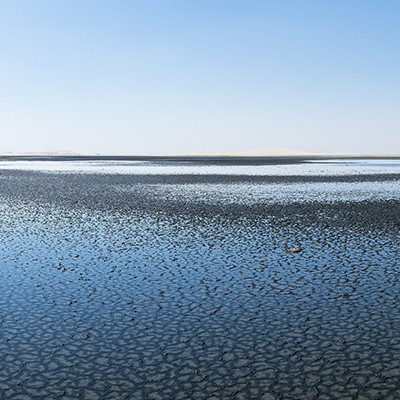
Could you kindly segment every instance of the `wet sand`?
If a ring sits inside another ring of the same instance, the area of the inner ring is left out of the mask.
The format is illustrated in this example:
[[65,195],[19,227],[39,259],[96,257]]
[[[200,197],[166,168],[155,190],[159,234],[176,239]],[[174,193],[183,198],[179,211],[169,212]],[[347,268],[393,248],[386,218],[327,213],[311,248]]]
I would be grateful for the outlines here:
[[[298,182],[315,182],[400,180],[399,174],[332,177],[272,177],[242,176],[53,174],[9,170],[0,172],[0,397],[10,399],[302,399],[395,399],[400,397],[400,257],[399,252],[400,200],[304,202],[229,204],[209,198],[205,202],[159,190],[160,185],[223,184]],[[285,253],[284,248],[299,245],[304,251],[295,254]]]

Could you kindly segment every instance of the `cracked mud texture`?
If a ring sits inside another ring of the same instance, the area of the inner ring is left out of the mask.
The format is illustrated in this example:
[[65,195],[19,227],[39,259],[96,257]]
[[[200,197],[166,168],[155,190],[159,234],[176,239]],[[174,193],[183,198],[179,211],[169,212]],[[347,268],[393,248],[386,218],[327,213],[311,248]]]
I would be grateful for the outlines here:
[[[197,176],[156,176],[63,174],[7,170],[0,173],[0,399],[400,399],[400,260],[399,251],[400,203],[398,199],[347,201],[297,201],[294,196],[283,202],[264,201],[260,196],[248,201],[226,202],[214,193],[207,198],[208,185],[251,185],[287,184],[288,178]],[[376,175],[357,177],[357,182],[399,182],[400,176],[394,172],[389,178]],[[324,177],[297,177],[296,182],[317,185]],[[327,183],[354,182],[352,177],[329,178]],[[285,254],[286,247],[301,247],[303,252],[295,254]],[[203,188],[198,196],[192,196],[197,187]]]

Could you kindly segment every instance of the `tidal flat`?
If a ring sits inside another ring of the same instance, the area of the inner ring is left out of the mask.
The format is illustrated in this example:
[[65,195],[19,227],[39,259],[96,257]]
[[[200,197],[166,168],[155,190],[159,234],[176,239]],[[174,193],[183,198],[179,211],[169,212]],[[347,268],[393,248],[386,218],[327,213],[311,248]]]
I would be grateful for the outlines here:
[[[216,165],[206,162],[123,161],[101,160],[24,161],[0,160],[0,399],[398,399],[400,394],[400,161],[361,160],[262,165]],[[285,253],[288,247],[301,247],[301,253]]]

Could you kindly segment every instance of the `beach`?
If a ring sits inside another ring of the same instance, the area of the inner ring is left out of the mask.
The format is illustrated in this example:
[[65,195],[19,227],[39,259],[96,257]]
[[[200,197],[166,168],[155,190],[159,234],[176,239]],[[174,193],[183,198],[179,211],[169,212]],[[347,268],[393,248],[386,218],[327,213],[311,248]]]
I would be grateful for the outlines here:
[[[395,399],[400,397],[400,320],[399,295],[400,161],[395,159],[313,159],[301,158],[207,159],[194,160],[78,158],[0,159],[0,335],[0,398],[77,399],[375,399]],[[292,246],[302,249],[297,253],[284,252]]]

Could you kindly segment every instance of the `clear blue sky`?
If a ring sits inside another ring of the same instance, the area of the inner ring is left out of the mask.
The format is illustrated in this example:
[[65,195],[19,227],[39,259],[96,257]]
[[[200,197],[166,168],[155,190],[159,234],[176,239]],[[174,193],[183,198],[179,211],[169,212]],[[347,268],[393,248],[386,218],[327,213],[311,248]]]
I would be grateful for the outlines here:
[[400,153],[400,1],[396,0],[239,0],[0,0],[0,151],[66,151],[134,154],[209,151],[236,151],[270,147],[286,147],[306,151],[378,153]]

